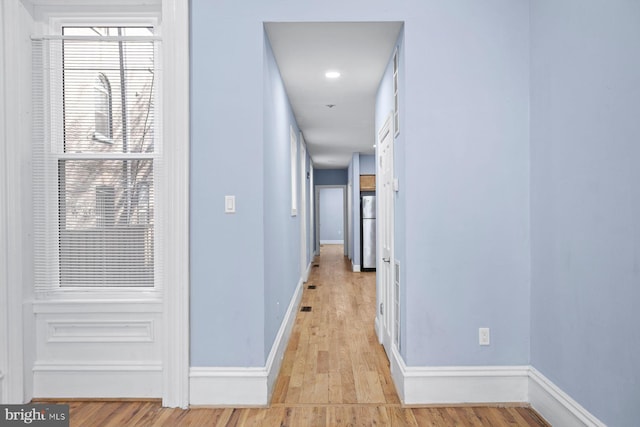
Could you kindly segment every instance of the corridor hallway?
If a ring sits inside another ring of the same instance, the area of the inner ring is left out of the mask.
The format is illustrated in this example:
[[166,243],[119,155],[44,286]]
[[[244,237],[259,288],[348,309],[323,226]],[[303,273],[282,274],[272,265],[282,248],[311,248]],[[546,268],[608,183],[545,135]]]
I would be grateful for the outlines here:
[[230,408],[191,407],[185,410],[177,408],[163,408],[160,401],[64,400],[57,402],[70,404],[70,427],[173,426],[301,427],[404,426],[420,427],[427,426],[447,427],[454,426],[546,426],[531,409],[511,406],[402,407],[390,376],[387,358],[375,335],[374,328],[375,306],[375,273],[353,273],[340,245],[323,245],[304,289],[300,307],[311,306],[311,312],[298,312],[269,408]]
[[[272,404],[391,404],[396,405],[400,403],[391,378],[388,361],[382,346],[378,342],[374,328],[376,297],[375,273],[352,273],[342,245],[322,245],[320,257],[316,258],[303,294],[301,305],[311,307],[311,312],[303,312],[299,310],[272,398]],[[311,284],[316,289],[308,289]]]

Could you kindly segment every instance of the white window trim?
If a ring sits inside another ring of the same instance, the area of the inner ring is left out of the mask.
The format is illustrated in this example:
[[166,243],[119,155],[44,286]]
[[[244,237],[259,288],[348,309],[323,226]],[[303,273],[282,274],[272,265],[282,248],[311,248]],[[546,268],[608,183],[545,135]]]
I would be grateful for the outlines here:
[[189,113],[190,74],[189,69],[189,2],[182,0],[162,0],[163,20],[162,30],[164,41],[162,64],[164,74],[163,87],[164,96],[163,115],[172,119],[164,121],[163,135],[165,158],[165,170],[170,172],[164,176],[169,181],[164,185],[166,199],[160,208],[165,210],[164,233],[164,276],[166,285],[164,289],[164,317],[171,320],[164,323],[166,341],[163,358],[163,406],[188,408],[189,400],[189,201],[189,156],[190,152]]
[[[161,284],[150,287],[91,287],[53,286],[46,292],[37,292],[35,299],[45,301],[57,300],[61,301],[90,299],[95,300],[147,300],[155,304],[162,300],[164,293],[164,278]],[[45,34],[62,35],[63,26],[139,26],[153,27],[155,31],[154,36],[161,36],[162,25],[158,17],[153,13],[132,17],[127,13],[120,14],[111,12],[103,14],[94,12],[71,15],[66,10],[60,13],[54,12],[48,13],[48,25],[41,29]],[[175,207],[167,201],[172,199],[166,195],[167,189],[164,185],[173,181],[162,176],[170,173],[167,168],[163,174],[158,174],[154,169],[154,175],[156,215],[167,215],[167,211]],[[161,252],[167,243],[163,235],[162,221],[156,221],[156,244],[154,248],[156,252],[156,272],[155,277],[164,277],[158,271],[161,265],[166,272],[166,264],[163,259],[167,255]],[[158,117],[175,113],[163,111],[165,92],[168,86],[163,73],[160,89],[156,95],[155,103]],[[168,152],[163,149],[165,134],[163,124],[155,130],[162,135],[162,142],[156,153],[164,156]],[[114,157],[135,159],[146,157],[144,154],[123,154]],[[163,64],[162,48],[157,56],[156,67],[162,70]],[[57,219],[52,216],[48,228],[57,229]],[[53,67],[53,73],[62,73],[61,62]],[[62,122],[62,117],[52,117],[53,121]],[[47,204],[57,204],[57,201],[51,201]],[[57,147],[56,152],[62,152],[61,148]],[[63,101],[53,99],[53,103]],[[47,197],[53,193],[46,191]],[[54,140],[62,141],[61,136]],[[155,160],[155,155],[149,157]],[[54,78],[61,81],[59,76]],[[64,154],[64,158],[71,157]],[[163,123],[162,119],[157,122]]]
[[[166,196],[162,205],[157,206],[165,211],[164,232],[164,276],[167,284],[164,288],[163,309],[165,319],[171,320],[163,322],[165,337],[163,353],[163,406],[187,408],[189,401],[189,240],[189,4],[182,0],[162,0],[158,3],[162,12],[163,55],[161,59],[164,76],[162,90],[165,101],[161,108],[164,116],[173,118],[163,128],[164,151],[166,155],[164,184]],[[31,263],[30,255],[21,249],[29,245],[21,218],[24,194],[18,189],[2,188],[6,191],[0,191],[0,208],[6,208],[6,223],[7,243],[0,245],[0,256],[11,269],[0,280],[7,282],[6,317],[8,328],[6,342],[21,343],[25,335],[30,339],[31,332],[25,333],[22,309],[31,295],[23,290],[20,270]],[[23,364],[28,364],[22,345],[12,345],[7,349],[8,355],[6,372],[2,372],[2,398],[3,402],[21,403],[31,398],[31,386],[23,375]],[[9,146],[4,142],[21,140],[16,137],[25,132],[20,123],[20,112],[4,108],[6,127],[1,141],[6,149],[4,158],[0,156],[5,176],[12,179],[1,182],[23,182],[19,165],[20,149],[14,143]],[[66,16],[82,14],[91,6],[104,11],[104,3],[93,0],[72,3],[64,0],[39,0],[37,5],[48,13],[60,8]],[[20,28],[20,2],[9,2],[3,6],[1,18],[5,35],[10,35]],[[10,91],[1,101],[5,107],[16,91],[7,83],[20,76],[20,68],[11,61],[2,61],[4,67],[0,83]],[[14,37],[4,38],[3,59],[18,57],[29,53],[19,51]],[[147,5],[145,0],[134,0],[121,4],[113,3],[113,9]],[[136,15],[129,11],[128,16]]]

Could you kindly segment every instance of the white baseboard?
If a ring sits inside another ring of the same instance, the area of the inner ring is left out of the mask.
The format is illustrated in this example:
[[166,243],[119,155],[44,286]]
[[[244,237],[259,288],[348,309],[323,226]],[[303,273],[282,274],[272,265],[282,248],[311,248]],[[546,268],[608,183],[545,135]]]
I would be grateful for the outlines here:
[[407,367],[399,354],[394,350],[391,364],[392,376],[403,403],[407,405],[418,404],[456,404],[479,403],[527,403],[529,366],[478,366],[468,367],[464,366],[442,367]]
[[553,426],[580,427],[589,426],[606,427],[606,425],[599,420],[537,370],[531,366],[529,373],[529,386],[528,395],[531,406],[548,422]]
[[89,363],[81,361],[76,362],[54,363],[37,362],[33,368],[34,380],[34,398],[162,398],[162,365],[158,362],[115,363],[111,362],[99,363]]
[[308,265],[304,273],[303,278],[303,282],[305,283],[308,281],[311,271],[313,264],[313,259]]
[[206,367],[191,367],[190,372],[190,405],[225,406],[267,406],[270,400],[294,323],[297,313],[297,309],[301,300],[303,291],[303,282],[301,278],[297,286],[268,357],[265,367],[247,368],[232,367],[228,368]]
[[268,377],[266,368],[262,367],[254,368],[228,368],[192,367],[190,370],[189,405],[231,406],[266,406],[268,402]]
[[[274,386],[278,376],[284,355],[296,318],[302,297],[304,284],[301,278],[298,284],[291,300],[284,318],[277,334],[266,362],[267,382],[267,391],[268,389],[267,403],[270,401]],[[309,269],[311,268],[311,264],[309,264]]]
[[552,425],[565,427],[607,427],[603,423],[533,367],[529,366],[489,366],[467,367],[462,366],[444,367],[407,367],[401,355],[394,348],[390,363],[391,374],[401,401],[404,405],[440,404],[527,403]]
[[324,245],[325,244],[336,244],[336,245],[340,244],[340,245],[344,244],[344,240],[321,240],[320,243]]
[[361,270],[361,269],[360,265],[352,264],[352,268],[353,272],[360,272]]

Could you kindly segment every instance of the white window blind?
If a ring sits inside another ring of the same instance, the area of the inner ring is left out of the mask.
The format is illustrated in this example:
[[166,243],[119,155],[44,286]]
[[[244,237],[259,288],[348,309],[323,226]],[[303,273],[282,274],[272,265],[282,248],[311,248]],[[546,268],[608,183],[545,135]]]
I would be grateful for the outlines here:
[[36,272],[36,291],[47,291],[68,288],[157,287],[159,272],[156,253],[160,240],[156,228],[159,215],[154,208],[156,196],[156,177],[162,165],[157,108],[158,69],[157,60],[159,42],[149,27],[64,27],[61,35],[33,39],[33,103],[34,107],[33,152],[34,236]]

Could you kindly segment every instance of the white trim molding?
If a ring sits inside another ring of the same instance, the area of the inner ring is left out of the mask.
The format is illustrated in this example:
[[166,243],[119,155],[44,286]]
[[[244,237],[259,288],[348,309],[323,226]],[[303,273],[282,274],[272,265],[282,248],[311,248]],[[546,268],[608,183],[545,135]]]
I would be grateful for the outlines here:
[[310,276],[312,267],[313,267],[313,260],[307,265],[306,269],[303,274],[303,283],[306,283],[308,280]]
[[269,404],[295,320],[303,292],[303,283],[302,278],[298,284],[290,303],[266,362],[265,367],[252,367],[248,368],[236,367],[223,368],[219,367],[192,367],[190,371],[190,388],[189,393],[191,405],[226,406],[254,406],[265,407]]
[[321,245],[328,244],[333,244],[340,245],[344,244],[344,240],[322,240],[320,241]]
[[165,177],[165,226],[163,231],[165,236],[164,257],[165,280],[164,295],[164,340],[163,356],[164,366],[162,378],[163,406],[187,408],[189,400],[189,208],[189,158],[190,152],[189,111],[189,2],[181,0],[162,0],[162,35],[164,43],[163,58],[164,79],[163,88],[163,103],[164,109],[163,136],[167,173]]
[[284,318],[279,329],[266,362],[267,382],[267,392],[268,390],[267,404],[269,402],[273,391],[286,349],[295,321],[300,303],[302,298],[304,282],[301,278],[298,284],[291,300]]
[[31,27],[27,20],[28,12],[22,1],[2,2],[0,21],[0,38],[2,59],[0,63],[1,106],[0,133],[0,167],[2,171],[0,178],[0,210],[0,227],[2,227],[0,248],[1,266],[0,290],[3,294],[0,303],[3,318],[0,327],[4,329],[0,334],[0,351],[4,352],[0,358],[0,367],[5,375],[1,385],[1,403],[20,404],[31,399],[30,355],[23,344],[32,338],[30,321],[23,316],[24,293],[30,280],[29,269],[30,183],[26,173],[30,151],[31,99],[30,78],[23,78],[31,74],[31,59],[29,41]]
[[353,261],[352,263],[352,271],[355,272],[361,272],[361,266],[357,264],[353,264]]
[[471,367],[463,366],[441,367],[407,367],[401,358],[395,350],[392,365],[392,376],[402,401],[405,405],[426,404],[507,403],[527,403],[528,377],[528,366],[475,366]]
[[162,378],[162,363],[154,361],[149,361],[118,363],[111,361],[101,362],[71,361],[65,361],[64,363],[50,362],[37,362],[33,368],[34,378],[34,395],[39,398],[158,398],[157,390],[161,390]]
[[390,361],[391,374],[401,401],[405,405],[430,405],[518,403],[529,405],[548,422],[552,425],[572,427],[607,427],[599,420],[532,366],[459,366],[437,367],[408,367],[394,346]]
[[589,412],[577,402],[564,392],[556,385],[534,368],[530,366],[529,377],[529,388],[528,393],[529,401],[533,409],[537,411],[546,421],[555,426],[572,427],[581,427],[585,426],[602,427],[606,427],[606,425]]
[[222,406],[249,406],[266,407],[268,403],[268,375],[265,367],[241,368],[191,367],[190,372],[190,389],[189,393],[191,405]]
[[402,402],[406,405],[431,404],[506,403],[528,403],[527,397],[529,374],[529,366],[458,366],[436,367],[408,367],[394,346],[391,359],[391,371],[393,379]]

